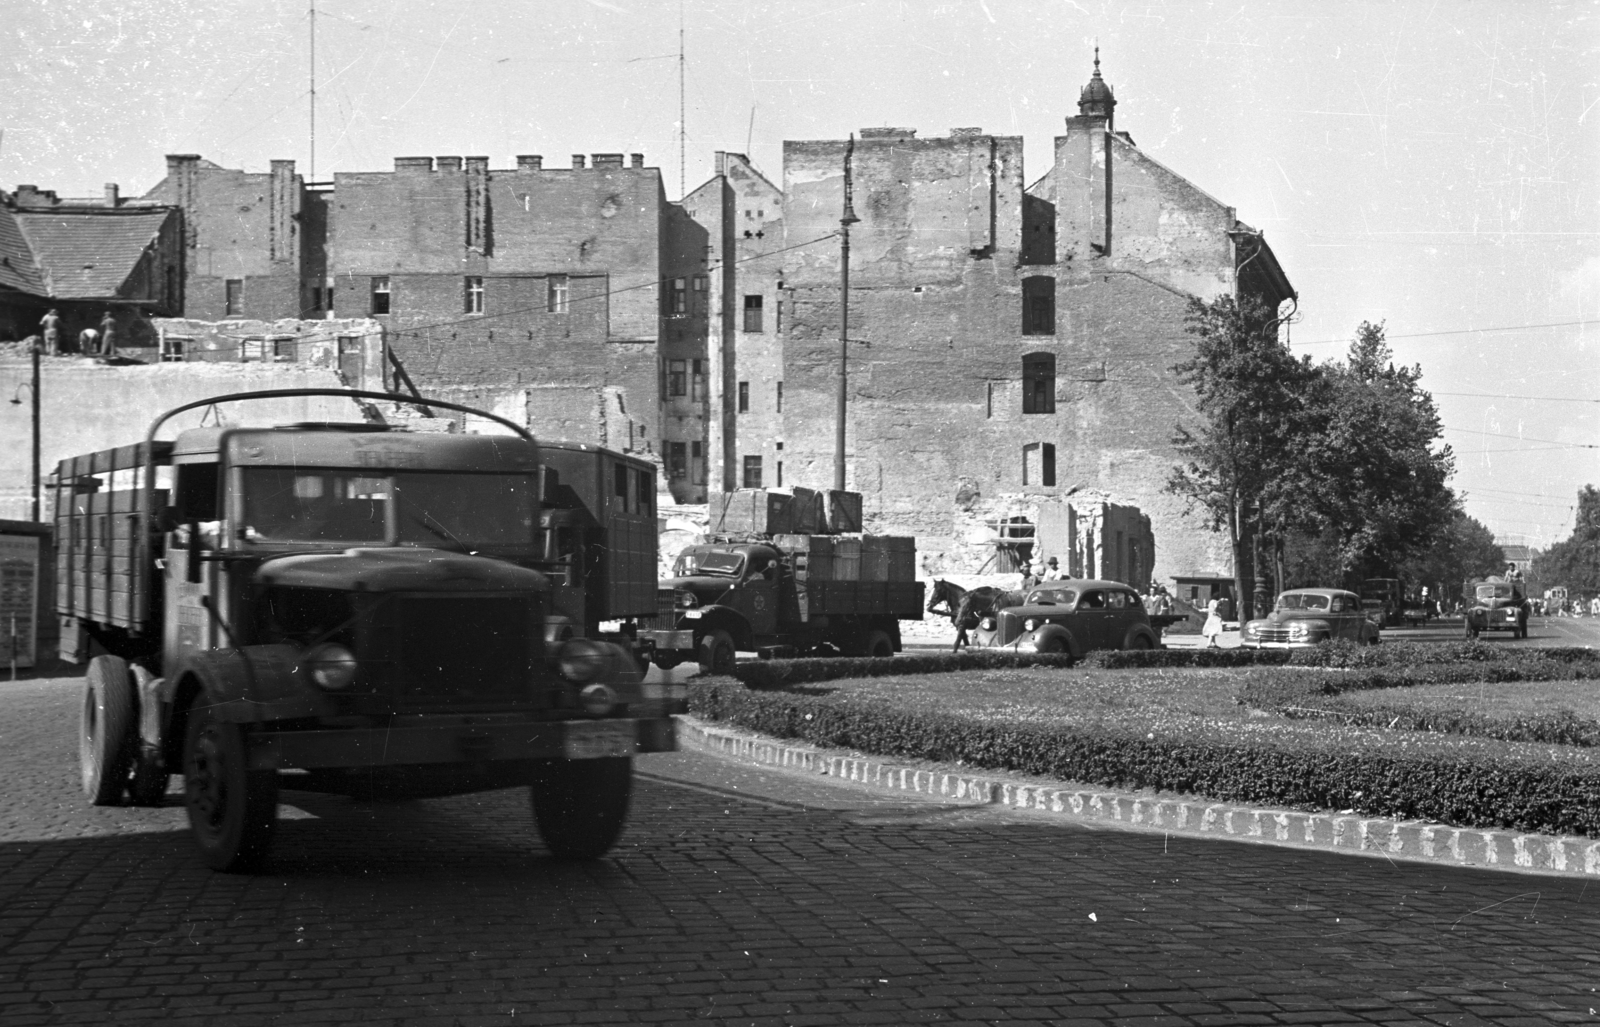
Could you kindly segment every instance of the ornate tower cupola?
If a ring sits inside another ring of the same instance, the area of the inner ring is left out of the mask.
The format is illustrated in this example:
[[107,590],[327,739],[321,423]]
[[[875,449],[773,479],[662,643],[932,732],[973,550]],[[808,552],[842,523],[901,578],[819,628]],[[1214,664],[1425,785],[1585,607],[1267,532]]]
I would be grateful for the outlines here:
[[1080,116],[1105,118],[1109,129],[1113,121],[1116,102],[1111,88],[1101,77],[1098,45],[1095,49],[1094,69],[1091,79],[1081,92],[1079,102]]

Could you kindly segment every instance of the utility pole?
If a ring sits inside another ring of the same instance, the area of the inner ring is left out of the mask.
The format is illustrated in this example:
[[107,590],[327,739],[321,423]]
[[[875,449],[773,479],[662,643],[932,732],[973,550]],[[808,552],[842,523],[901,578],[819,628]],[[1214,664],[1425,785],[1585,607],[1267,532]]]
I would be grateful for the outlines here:
[[841,292],[840,357],[836,406],[836,435],[834,469],[835,489],[844,490],[846,486],[846,435],[848,360],[848,331],[850,226],[860,221],[853,209],[852,164],[854,137],[852,132],[845,152],[843,187],[843,207],[841,219]]
[[316,9],[314,0],[310,0],[309,7],[309,135],[309,166],[306,183],[315,179],[315,113],[316,109],[315,38]]
[[32,519],[36,524],[41,520],[41,398],[41,350],[44,342],[40,338],[32,347],[32,375],[31,382],[32,404],[31,412],[32,418],[31,460],[32,464]]
[[686,194],[686,114],[685,91],[685,38],[683,4],[680,0],[680,43],[678,55],[680,104],[679,135],[680,165],[680,201]]

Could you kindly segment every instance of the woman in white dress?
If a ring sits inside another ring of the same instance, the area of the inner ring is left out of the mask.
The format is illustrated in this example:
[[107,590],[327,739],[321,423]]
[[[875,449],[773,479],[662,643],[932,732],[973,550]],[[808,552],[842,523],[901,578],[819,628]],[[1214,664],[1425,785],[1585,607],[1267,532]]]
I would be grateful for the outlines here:
[[1208,638],[1208,647],[1218,647],[1218,637],[1222,631],[1222,619],[1220,613],[1220,599],[1214,598],[1207,603],[1207,617],[1202,629],[1202,636]]

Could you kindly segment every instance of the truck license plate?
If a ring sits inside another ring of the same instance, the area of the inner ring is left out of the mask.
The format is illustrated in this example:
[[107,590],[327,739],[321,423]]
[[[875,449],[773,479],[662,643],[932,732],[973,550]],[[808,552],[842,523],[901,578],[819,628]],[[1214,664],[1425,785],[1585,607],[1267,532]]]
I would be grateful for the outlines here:
[[564,745],[565,757],[572,759],[588,759],[634,755],[637,743],[637,734],[633,720],[624,721],[568,722]]

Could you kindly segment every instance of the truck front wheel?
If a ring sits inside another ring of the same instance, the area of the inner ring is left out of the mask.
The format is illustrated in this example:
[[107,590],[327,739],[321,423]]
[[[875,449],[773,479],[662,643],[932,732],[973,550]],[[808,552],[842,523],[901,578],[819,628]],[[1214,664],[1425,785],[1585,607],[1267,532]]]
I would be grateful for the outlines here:
[[250,770],[247,741],[240,725],[217,720],[212,714],[210,701],[203,693],[196,696],[188,712],[183,765],[185,798],[192,834],[208,867],[223,872],[244,872],[258,866],[270,846],[277,819],[278,785],[276,770]]
[[623,827],[631,792],[632,759],[628,757],[609,757],[593,759],[544,761],[531,787],[531,803],[539,834],[555,858],[568,861],[588,860],[600,857],[614,845]]
[[86,673],[84,700],[80,722],[80,765],[84,792],[94,805],[113,805],[120,801],[126,787],[136,749],[137,708],[134,684],[126,661],[116,656],[102,655],[92,659]]
[[735,651],[732,638],[725,630],[717,629],[709,632],[703,636],[698,645],[700,673],[724,675],[732,674],[735,666]]

